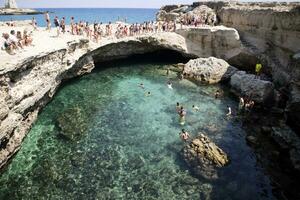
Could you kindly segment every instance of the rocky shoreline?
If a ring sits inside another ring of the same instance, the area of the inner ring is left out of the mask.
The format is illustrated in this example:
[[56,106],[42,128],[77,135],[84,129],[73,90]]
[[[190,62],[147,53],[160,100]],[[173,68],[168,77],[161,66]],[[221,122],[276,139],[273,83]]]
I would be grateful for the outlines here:
[[44,13],[33,9],[19,8],[0,8],[0,15],[33,15],[42,14]]

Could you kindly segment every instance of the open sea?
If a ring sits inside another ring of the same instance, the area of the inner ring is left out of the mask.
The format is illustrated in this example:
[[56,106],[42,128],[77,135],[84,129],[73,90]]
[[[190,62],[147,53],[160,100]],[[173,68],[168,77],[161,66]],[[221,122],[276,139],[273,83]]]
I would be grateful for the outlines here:
[[[155,15],[158,9],[147,9],[125,8],[37,8],[36,10],[45,12],[49,10],[52,21],[55,16],[58,16],[60,18],[65,17],[68,25],[72,16],[75,18],[75,21],[81,21],[79,20],[87,21],[91,23],[95,22],[101,22],[105,23],[119,21],[125,21],[129,23],[140,23],[146,21],[155,20]],[[8,16],[0,16],[0,21],[19,20],[31,20],[33,16],[35,17],[39,26],[45,26],[44,15],[23,15],[15,16],[12,15]]]

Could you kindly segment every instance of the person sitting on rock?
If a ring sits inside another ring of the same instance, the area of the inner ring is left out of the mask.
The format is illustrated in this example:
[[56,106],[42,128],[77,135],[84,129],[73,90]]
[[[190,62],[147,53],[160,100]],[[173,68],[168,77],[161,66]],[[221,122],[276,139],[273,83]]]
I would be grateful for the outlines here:
[[187,142],[187,141],[190,137],[189,133],[184,130],[186,129],[182,129],[182,130],[179,134],[181,139],[185,142]]
[[11,55],[15,55],[15,50],[19,48],[11,41],[9,37],[10,37],[9,34],[5,33],[3,33],[2,37],[6,40],[4,41],[2,49],[6,51],[7,53]]

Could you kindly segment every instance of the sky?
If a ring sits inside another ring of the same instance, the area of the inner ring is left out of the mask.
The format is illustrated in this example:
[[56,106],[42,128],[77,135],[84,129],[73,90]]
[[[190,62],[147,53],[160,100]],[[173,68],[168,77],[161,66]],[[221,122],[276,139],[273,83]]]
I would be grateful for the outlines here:
[[[190,4],[198,0],[16,0],[19,7],[28,8],[81,8],[85,7],[86,8],[96,7],[97,8],[159,8],[164,5],[177,4]],[[4,6],[4,0],[0,0],[0,7]],[[298,1],[296,0],[280,0],[283,1]],[[254,0],[247,0],[250,1],[256,1]],[[267,0],[260,0],[265,1]]]

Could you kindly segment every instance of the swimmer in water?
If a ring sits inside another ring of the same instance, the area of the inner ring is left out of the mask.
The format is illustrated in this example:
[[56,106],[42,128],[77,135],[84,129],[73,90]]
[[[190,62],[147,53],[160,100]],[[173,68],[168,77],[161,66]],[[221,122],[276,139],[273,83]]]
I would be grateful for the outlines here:
[[178,113],[180,110],[180,105],[178,101],[176,104],[176,112]]
[[178,113],[179,115],[179,121],[180,125],[184,125],[185,124],[185,120],[186,112],[183,107],[182,105]]
[[148,93],[145,93],[146,98],[147,97],[151,96],[151,92],[146,92]]
[[220,96],[220,91],[218,89],[215,94],[215,99],[218,99]]
[[167,82],[169,83],[167,84],[169,89],[173,89],[172,84],[171,82]]
[[145,89],[144,84],[142,83],[140,83],[139,87],[142,87],[140,88]]
[[193,105],[192,108],[193,110],[197,112],[201,110],[200,109],[198,106]]
[[226,115],[227,116],[231,116],[232,114],[232,112],[231,107],[227,106],[228,112]]
[[185,142],[187,142],[187,141],[190,137],[189,133],[187,132],[183,129],[182,130],[179,134],[181,139]]

